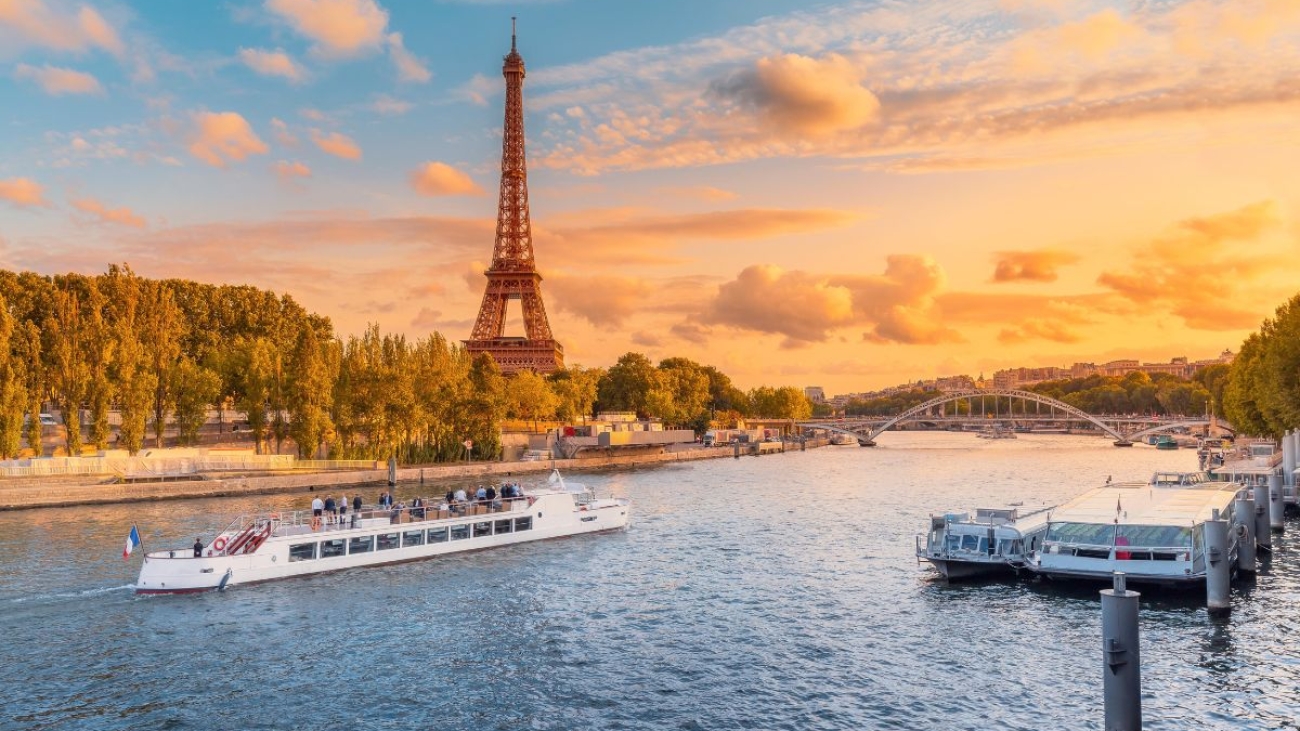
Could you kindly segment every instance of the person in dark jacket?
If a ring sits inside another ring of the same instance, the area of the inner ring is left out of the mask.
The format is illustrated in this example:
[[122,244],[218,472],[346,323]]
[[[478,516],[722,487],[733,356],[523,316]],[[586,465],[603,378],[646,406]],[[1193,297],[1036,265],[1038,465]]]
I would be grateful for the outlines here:
[[196,538],[193,548],[193,554],[195,558],[202,557],[203,544],[200,538]]
[[326,498],[324,505],[324,509],[331,522],[337,522],[337,504],[333,495]]

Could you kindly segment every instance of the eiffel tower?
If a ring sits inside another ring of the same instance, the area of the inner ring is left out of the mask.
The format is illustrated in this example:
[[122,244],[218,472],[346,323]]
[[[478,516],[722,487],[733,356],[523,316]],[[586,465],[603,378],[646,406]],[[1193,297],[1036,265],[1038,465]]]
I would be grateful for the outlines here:
[[[489,353],[504,374],[526,370],[546,374],[564,367],[562,346],[552,335],[540,291],[541,276],[535,266],[528,201],[522,90],[525,73],[524,61],[517,51],[513,17],[511,51],[504,59],[503,72],[506,82],[505,110],[498,217],[492,263],[486,273],[487,285],[470,340],[463,341],[469,354]],[[521,301],[526,337],[504,337],[507,304],[510,300]]]

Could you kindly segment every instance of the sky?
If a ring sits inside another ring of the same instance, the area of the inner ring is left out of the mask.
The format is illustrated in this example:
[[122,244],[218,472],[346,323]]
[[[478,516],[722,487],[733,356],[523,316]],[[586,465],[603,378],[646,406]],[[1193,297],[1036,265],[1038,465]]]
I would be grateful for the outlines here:
[[[375,322],[384,331],[467,339],[483,293],[494,240],[504,83],[500,70],[514,15],[527,72],[524,95],[534,249],[551,326],[571,365],[610,366],[625,352],[687,357],[719,368],[740,385],[818,385],[835,395],[947,375],[1119,359],[1211,358],[1238,344],[1300,286],[1300,0],[915,0],[815,3],[781,0],[421,0],[230,0],[223,2],[0,0],[0,269],[95,274],[123,261],[143,276],[253,285],[289,294],[348,336]],[[506,334],[524,334],[516,302]]]

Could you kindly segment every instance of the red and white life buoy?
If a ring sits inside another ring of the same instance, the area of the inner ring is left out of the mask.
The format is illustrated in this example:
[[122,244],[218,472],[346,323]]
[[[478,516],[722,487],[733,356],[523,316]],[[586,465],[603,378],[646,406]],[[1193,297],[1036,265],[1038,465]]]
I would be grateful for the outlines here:
[[213,548],[218,552],[223,551],[227,543],[225,537],[220,537],[215,540],[213,544]]

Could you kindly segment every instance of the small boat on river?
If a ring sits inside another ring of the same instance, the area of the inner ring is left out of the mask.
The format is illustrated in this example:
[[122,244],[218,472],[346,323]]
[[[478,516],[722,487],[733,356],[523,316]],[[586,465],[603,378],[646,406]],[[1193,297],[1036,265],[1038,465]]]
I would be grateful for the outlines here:
[[1130,582],[1182,585],[1204,583],[1206,576],[1204,525],[1216,513],[1229,524],[1227,561],[1236,566],[1238,532],[1234,525],[1242,520],[1254,520],[1254,516],[1234,516],[1234,502],[1244,487],[1238,483],[1209,481],[1203,473],[1157,472],[1148,482],[1118,483],[1095,488],[1055,508],[1048,517],[1046,534],[1039,548],[1028,556],[1024,567],[1046,577],[1110,580],[1114,571],[1123,571]]
[[465,504],[364,510],[329,524],[308,510],[241,516],[206,545],[146,553],[134,591],[140,594],[190,593],[358,567],[424,559],[454,553],[547,539],[625,529],[629,522],[630,502],[623,498],[599,498],[582,484],[566,483],[556,470],[547,484],[492,501],[469,501]]
[[931,525],[924,546],[917,535],[916,552],[918,560],[928,561],[949,581],[1015,571],[1021,567],[1029,551],[1037,545],[1046,531],[1048,508],[1041,508],[1022,513],[1019,507],[977,509],[974,518],[967,513],[949,513],[931,516]]
[[985,439],[1017,439],[1016,433],[1013,429],[999,425],[995,425],[981,430],[976,436]]

